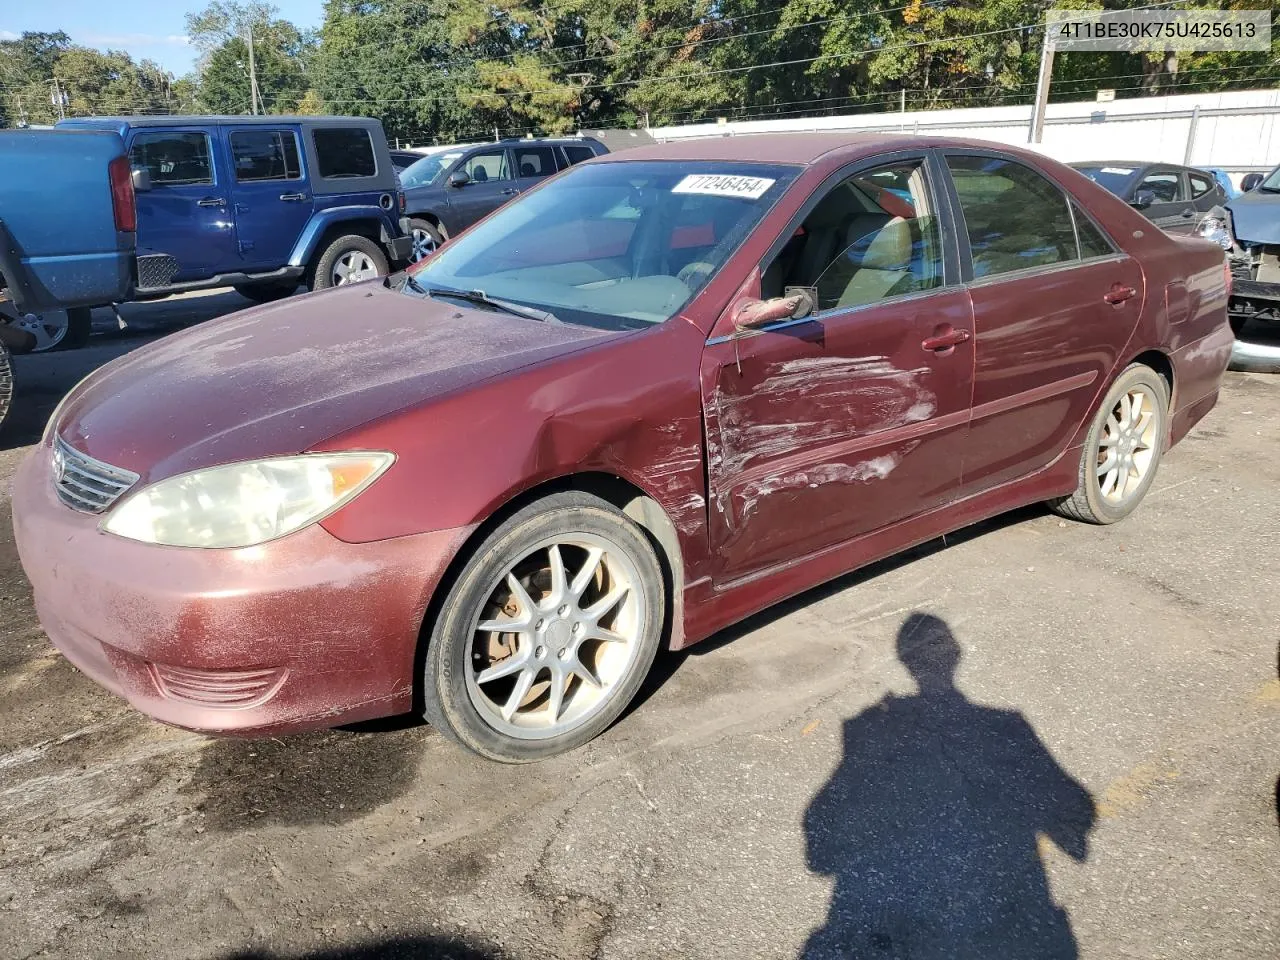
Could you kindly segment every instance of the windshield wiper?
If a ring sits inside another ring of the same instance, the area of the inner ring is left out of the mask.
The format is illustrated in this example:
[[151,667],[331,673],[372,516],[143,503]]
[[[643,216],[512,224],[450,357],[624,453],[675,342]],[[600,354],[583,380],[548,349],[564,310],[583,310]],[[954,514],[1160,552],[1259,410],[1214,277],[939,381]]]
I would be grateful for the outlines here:
[[[557,316],[550,312],[500,299],[491,297],[482,290],[463,291],[440,287],[431,287],[424,292],[433,297],[440,296],[462,300],[470,303],[491,307],[515,315],[543,322],[558,324],[563,322]],[[413,281],[419,289],[423,289],[421,285]]]

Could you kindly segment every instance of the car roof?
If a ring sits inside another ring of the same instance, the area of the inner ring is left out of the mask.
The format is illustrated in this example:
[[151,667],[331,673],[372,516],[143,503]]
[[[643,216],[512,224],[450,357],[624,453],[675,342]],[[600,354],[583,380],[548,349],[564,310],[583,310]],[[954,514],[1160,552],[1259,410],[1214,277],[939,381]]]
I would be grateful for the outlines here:
[[83,118],[70,118],[64,121],[60,121],[59,125],[96,126],[162,127],[219,124],[255,125],[277,125],[283,123],[295,123],[312,124],[340,122],[344,124],[380,125],[380,121],[375,118],[346,116],[288,115],[147,115],[143,116],[110,116]]

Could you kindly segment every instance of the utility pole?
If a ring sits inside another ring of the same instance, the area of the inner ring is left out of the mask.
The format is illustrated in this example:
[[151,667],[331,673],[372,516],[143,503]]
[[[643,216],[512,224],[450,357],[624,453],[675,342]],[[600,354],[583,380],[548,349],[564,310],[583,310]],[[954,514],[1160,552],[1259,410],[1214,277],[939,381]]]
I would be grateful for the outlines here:
[[52,81],[52,102],[57,108],[60,120],[65,118],[65,105],[66,103],[65,94],[61,91],[58,79],[55,77]]
[[1046,21],[1040,68],[1037,84],[1036,98],[1031,121],[1028,143],[1041,143],[1049,92],[1055,49],[1048,24]]
[[246,25],[251,96],[251,113],[256,116],[259,112],[260,95],[257,84],[255,58],[253,42],[252,25]]

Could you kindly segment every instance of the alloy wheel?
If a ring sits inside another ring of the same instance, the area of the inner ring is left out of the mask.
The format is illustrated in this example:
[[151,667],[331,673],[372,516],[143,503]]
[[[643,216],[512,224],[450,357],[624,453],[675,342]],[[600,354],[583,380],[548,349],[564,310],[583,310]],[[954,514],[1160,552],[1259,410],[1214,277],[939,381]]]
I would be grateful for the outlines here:
[[373,259],[367,254],[358,250],[349,250],[338,257],[331,272],[332,286],[338,286],[376,278],[379,274]]
[[535,546],[493,583],[473,622],[466,680],[471,703],[492,729],[517,739],[539,740],[560,736],[584,724],[604,708],[634,665],[642,647],[640,632],[647,618],[638,569],[624,550],[603,536],[583,533],[549,540]]
[[1097,452],[1097,478],[1101,497],[1112,503],[1122,503],[1141,487],[1155,459],[1160,436],[1159,402],[1149,386],[1138,384],[1121,395],[1104,423]]
[[412,243],[410,258],[410,262],[417,262],[423,259],[434,251],[437,245],[435,239],[424,230],[415,228],[411,231]]
[[12,326],[30,333],[37,339],[30,352],[41,352],[51,350],[64,340],[70,327],[69,314],[64,310],[52,310],[42,314],[26,314],[18,317]]

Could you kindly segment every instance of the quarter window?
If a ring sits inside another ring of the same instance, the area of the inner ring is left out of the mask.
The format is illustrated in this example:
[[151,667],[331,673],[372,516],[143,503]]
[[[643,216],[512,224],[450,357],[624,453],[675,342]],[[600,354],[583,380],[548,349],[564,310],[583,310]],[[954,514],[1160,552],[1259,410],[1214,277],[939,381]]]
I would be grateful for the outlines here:
[[943,260],[937,217],[927,185],[923,160],[912,160],[861,171],[834,187],[823,197],[767,269],[761,282],[765,298],[783,295],[787,288],[800,287],[814,291],[818,310],[851,308],[943,285]]
[[591,148],[580,145],[565,145],[562,148],[570,165],[576,164],[585,160],[591,159],[595,155]]
[[371,177],[377,173],[372,141],[367,129],[355,127],[342,128],[322,128],[314,130],[313,137],[319,175],[327,179],[347,179]]
[[152,185],[190,185],[213,184],[208,135],[200,132],[170,132],[138,133],[130,149],[130,162],[133,167],[147,170]]
[[523,179],[542,178],[550,175],[557,171],[553,152],[550,147],[515,148],[515,162],[519,177]]
[[301,173],[297,141],[293,131],[235,131],[229,137],[237,182],[301,179]]
[[1110,242],[1105,236],[1083,212],[1079,207],[1073,204],[1072,209],[1075,221],[1080,250],[1081,259],[1088,259],[1093,257],[1108,256],[1115,252],[1114,248]]
[[1184,201],[1188,198],[1183,187],[1181,175],[1174,171],[1152,173],[1144,178],[1136,190],[1147,190],[1154,194],[1156,203]]
[[1078,255],[1075,233],[1066,198],[1056,185],[1021,163],[994,157],[972,156],[949,156],[947,160],[964,218],[971,254],[974,279],[1023,269],[1076,260]]
[[486,152],[474,154],[463,162],[459,169],[467,173],[472,182],[486,182],[494,180],[511,180],[511,174],[506,151],[501,150]]

